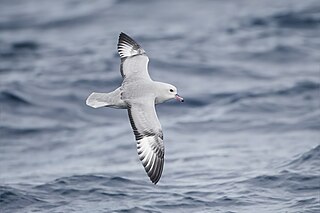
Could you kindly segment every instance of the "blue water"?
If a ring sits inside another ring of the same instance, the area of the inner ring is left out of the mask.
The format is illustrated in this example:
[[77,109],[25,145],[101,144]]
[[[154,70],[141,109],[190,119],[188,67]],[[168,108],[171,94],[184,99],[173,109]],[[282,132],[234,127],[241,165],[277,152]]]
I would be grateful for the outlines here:
[[[173,1],[73,1],[1,0],[0,5],[0,213],[23,212],[245,212],[320,212],[320,20],[320,1],[312,0],[256,1],[252,0],[200,1],[183,0]],[[158,115],[163,127],[166,152],[163,176],[156,186],[150,182],[138,158],[135,141],[125,110],[88,108],[84,101],[92,91],[107,92],[117,87],[122,81],[119,70],[120,59],[116,51],[117,38],[121,31],[131,35],[147,52],[150,59],[150,73],[153,79],[177,85],[180,94],[185,98],[185,103],[171,102],[157,106]]]

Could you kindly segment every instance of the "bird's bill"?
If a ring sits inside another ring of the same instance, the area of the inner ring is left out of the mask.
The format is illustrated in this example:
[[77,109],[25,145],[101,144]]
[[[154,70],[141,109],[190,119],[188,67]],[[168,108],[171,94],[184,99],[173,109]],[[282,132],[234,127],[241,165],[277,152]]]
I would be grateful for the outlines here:
[[175,98],[176,100],[180,102],[184,102],[184,99],[180,96],[177,94],[176,93]]

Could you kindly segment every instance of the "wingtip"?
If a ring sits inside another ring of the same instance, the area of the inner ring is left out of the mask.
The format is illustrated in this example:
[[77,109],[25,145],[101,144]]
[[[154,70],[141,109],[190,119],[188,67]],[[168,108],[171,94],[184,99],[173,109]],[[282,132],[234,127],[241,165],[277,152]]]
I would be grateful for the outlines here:
[[119,35],[118,44],[118,52],[120,56],[122,59],[127,57],[144,54],[145,52],[138,43],[125,33],[123,32],[122,31]]
[[158,181],[159,182],[161,175],[155,179],[152,179],[149,177],[151,181],[154,185],[157,185]]
[[[145,136],[147,137],[143,137],[139,140],[137,140],[137,149],[140,160],[151,182],[156,185],[160,179],[162,175],[164,164],[164,149],[161,138],[158,139],[154,136]],[[130,118],[130,113],[129,116]],[[158,140],[160,141],[155,141]]]
[[120,32],[119,37],[119,41],[121,37],[129,37],[126,33],[122,32]]

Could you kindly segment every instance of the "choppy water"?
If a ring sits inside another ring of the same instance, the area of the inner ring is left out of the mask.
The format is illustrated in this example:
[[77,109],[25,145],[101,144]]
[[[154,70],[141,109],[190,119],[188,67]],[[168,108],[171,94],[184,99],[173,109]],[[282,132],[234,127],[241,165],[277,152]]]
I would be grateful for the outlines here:
[[[320,3],[316,0],[253,1],[249,0],[205,1],[72,1],[1,0],[0,5],[0,175],[0,212],[204,212],[320,212],[320,206],[320,48]],[[165,138],[166,154],[164,174],[156,187],[149,181],[137,156],[135,142],[125,111],[112,109],[91,109],[85,105],[85,99],[93,91],[111,91],[120,84],[119,59],[116,50],[117,37],[121,31],[128,33],[142,45],[150,57],[150,72],[153,79],[175,84],[186,101],[183,105],[172,102],[157,107]]]

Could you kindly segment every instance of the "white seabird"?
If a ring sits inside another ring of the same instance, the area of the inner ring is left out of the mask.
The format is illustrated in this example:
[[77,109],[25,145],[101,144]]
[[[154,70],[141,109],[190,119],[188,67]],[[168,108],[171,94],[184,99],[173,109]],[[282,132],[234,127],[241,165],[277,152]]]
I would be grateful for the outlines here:
[[105,107],[110,107],[114,108],[127,109],[129,118],[137,144],[137,149],[139,157],[151,181],[155,184],[159,181],[163,170],[164,160],[164,148],[162,128],[156,114],[155,105],[173,99],[183,102],[183,98],[178,95],[176,86],[165,83],[153,81],[150,77],[148,71],[148,65],[149,59],[145,52],[137,42],[124,33],[121,33],[118,41],[118,52],[121,58],[121,64],[120,69],[123,80],[122,85],[111,93],[98,93],[94,92],[86,99],[86,104],[94,108]]

